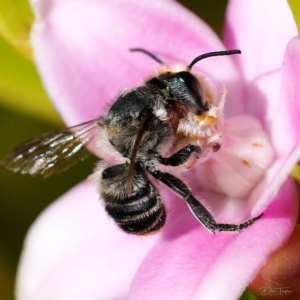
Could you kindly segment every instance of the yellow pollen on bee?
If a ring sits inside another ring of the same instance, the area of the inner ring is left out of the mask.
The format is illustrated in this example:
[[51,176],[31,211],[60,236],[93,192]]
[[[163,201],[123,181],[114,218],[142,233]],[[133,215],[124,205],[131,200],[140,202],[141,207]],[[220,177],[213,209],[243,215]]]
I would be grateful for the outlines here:
[[211,116],[197,116],[196,114],[195,118],[198,122],[202,122],[203,125],[207,126],[211,126],[216,124],[216,118],[215,118]]

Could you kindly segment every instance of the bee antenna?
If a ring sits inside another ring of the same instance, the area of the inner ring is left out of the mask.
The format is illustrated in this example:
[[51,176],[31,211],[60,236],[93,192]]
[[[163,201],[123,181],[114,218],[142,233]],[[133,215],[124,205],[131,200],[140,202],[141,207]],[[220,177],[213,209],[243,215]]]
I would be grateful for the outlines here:
[[130,48],[129,50],[132,52],[142,52],[149,56],[157,62],[162,65],[166,65],[163,61],[150,52],[144,49],[140,48]]
[[187,67],[188,70],[191,70],[194,65],[199,61],[208,57],[217,56],[230,55],[237,54],[241,54],[241,51],[239,50],[229,50],[225,51],[211,52],[203,54],[195,58]]

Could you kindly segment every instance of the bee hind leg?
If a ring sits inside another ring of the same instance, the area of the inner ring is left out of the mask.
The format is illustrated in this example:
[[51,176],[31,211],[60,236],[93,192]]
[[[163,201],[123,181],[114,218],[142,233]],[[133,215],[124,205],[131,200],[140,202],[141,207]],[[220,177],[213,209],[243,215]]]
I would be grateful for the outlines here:
[[245,228],[251,225],[260,218],[262,214],[254,218],[248,220],[239,224],[229,224],[217,223],[216,221],[207,209],[193,196],[188,188],[181,180],[174,176],[169,173],[165,173],[158,170],[153,170],[149,168],[148,171],[154,178],[162,182],[183,198],[186,202],[191,211],[199,222],[208,230],[213,233],[216,231],[236,232]]

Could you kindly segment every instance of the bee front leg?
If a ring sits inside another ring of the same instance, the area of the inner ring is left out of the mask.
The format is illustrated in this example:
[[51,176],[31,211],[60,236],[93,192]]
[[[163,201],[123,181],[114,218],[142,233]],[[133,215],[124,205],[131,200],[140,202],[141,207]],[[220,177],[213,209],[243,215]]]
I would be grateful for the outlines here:
[[202,223],[209,231],[213,233],[216,231],[224,231],[235,232],[246,228],[251,225],[262,216],[262,214],[256,217],[239,224],[229,224],[217,223],[216,221],[210,213],[191,193],[187,186],[179,179],[171,174],[162,172],[158,170],[153,170],[149,167],[147,170],[155,179],[159,180],[165,184],[184,199],[191,211],[200,223]]
[[190,144],[188,144],[188,145],[178,151],[169,157],[165,158],[160,155],[154,150],[148,150],[148,153],[151,154],[157,155],[158,162],[166,166],[178,166],[183,164],[189,159],[192,154],[194,154],[196,158],[200,157],[202,152],[200,147]]

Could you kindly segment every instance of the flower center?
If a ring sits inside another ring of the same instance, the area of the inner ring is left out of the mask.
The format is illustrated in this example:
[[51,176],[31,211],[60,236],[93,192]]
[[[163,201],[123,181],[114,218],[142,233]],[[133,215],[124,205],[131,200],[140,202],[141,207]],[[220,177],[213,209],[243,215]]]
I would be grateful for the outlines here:
[[[226,87],[222,84],[209,77],[194,73],[202,88],[203,102],[207,104],[208,110],[204,112],[202,116],[196,116],[192,114],[180,122],[178,129],[179,132],[190,138],[192,143],[199,145],[202,150],[202,156],[197,164],[192,170],[199,179],[199,185],[232,198],[243,198],[247,196],[257,184],[265,175],[267,170],[273,161],[275,154],[267,134],[258,119],[246,114],[223,119],[223,109],[226,97]],[[191,168],[195,160],[186,164],[187,169]],[[214,145],[221,145],[221,148],[215,148]]]
[[222,148],[217,152],[213,153],[205,158],[203,162],[197,165],[197,172],[201,186],[205,187],[234,198],[242,198],[248,195],[253,188],[264,176],[267,170],[274,158],[274,151],[266,133],[258,120],[250,115],[238,115],[223,121],[221,132],[222,132]]

